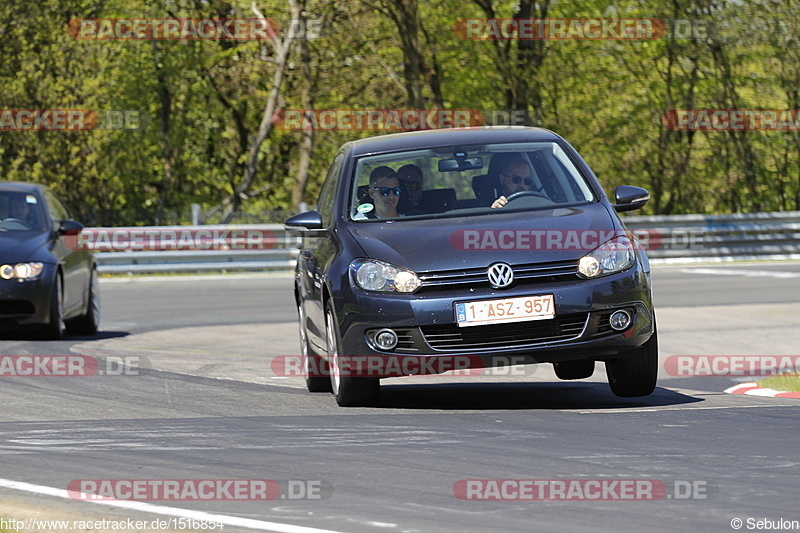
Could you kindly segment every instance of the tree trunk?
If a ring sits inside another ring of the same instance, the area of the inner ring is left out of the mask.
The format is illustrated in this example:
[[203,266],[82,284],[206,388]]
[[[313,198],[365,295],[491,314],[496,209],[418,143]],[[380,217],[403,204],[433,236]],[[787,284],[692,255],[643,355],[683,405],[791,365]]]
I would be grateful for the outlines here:
[[[276,66],[273,75],[271,88],[257,133],[250,145],[244,172],[241,182],[236,186],[234,192],[222,203],[225,205],[222,217],[222,223],[229,223],[232,219],[234,214],[240,207],[244,199],[248,198],[257,173],[260,148],[272,129],[273,118],[278,108],[278,102],[281,92],[281,88],[286,70],[286,66],[292,43],[296,37],[297,24],[290,24],[287,33],[283,38],[276,36],[272,39],[276,54]],[[291,20],[298,20],[300,16],[300,6],[296,0],[288,0]],[[258,18],[265,19],[254,2],[251,8]]]
[[154,223],[160,225],[170,198],[173,179],[173,165],[171,153],[169,136],[172,106],[172,97],[168,80],[164,67],[160,66],[159,49],[157,42],[152,40],[153,59],[155,64],[158,94],[160,103],[159,114],[159,121],[161,145],[161,158],[163,173],[160,185]]
[[[298,39],[298,49],[300,60],[301,86],[301,100],[303,109],[313,109],[313,98],[312,93],[314,86],[314,82],[311,69],[311,63],[306,26],[307,20],[305,14],[305,2],[302,3],[299,24],[302,34]],[[309,170],[314,140],[314,128],[308,128],[301,132],[301,141],[299,149],[299,160],[292,191],[292,207],[296,212],[304,198],[304,193],[309,174]]]

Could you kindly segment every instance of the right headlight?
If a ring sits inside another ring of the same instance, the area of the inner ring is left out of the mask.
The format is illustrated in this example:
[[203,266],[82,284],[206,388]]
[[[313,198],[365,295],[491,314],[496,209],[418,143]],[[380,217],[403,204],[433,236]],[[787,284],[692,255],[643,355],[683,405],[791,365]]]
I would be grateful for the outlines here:
[[370,291],[391,292],[412,293],[421,285],[419,279],[415,273],[409,270],[384,262],[373,259],[358,259],[352,263],[350,267],[353,279],[358,287]]
[[44,266],[42,262],[25,262],[27,263],[5,264],[0,267],[0,278],[5,279],[31,280],[37,278],[43,270]]
[[580,259],[578,270],[579,274],[585,278],[595,278],[623,271],[631,267],[635,261],[634,246],[628,237],[622,236],[608,241],[584,256]]

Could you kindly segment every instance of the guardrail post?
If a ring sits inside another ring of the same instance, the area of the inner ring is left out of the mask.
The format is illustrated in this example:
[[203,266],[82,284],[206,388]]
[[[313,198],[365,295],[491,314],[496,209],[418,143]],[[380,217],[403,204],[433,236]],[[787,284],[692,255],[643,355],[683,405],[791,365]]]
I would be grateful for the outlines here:
[[196,203],[191,203],[191,223],[193,226],[197,226],[201,224],[201,206]]

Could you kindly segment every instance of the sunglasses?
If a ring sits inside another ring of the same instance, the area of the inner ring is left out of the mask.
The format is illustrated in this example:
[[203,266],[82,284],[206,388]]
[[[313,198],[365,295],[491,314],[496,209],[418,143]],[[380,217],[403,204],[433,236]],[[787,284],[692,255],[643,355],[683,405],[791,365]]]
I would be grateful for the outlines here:
[[422,185],[417,183],[408,183],[410,184],[406,184],[404,188],[413,191],[417,191],[422,189]]
[[524,184],[528,186],[532,185],[533,182],[531,178],[525,178],[518,176],[512,176],[507,174],[503,174],[511,178],[511,181],[515,184],[519,184],[524,181]]
[[389,196],[391,192],[396,196],[400,196],[402,192],[402,187],[370,187],[374,190],[379,191],[382,196]]

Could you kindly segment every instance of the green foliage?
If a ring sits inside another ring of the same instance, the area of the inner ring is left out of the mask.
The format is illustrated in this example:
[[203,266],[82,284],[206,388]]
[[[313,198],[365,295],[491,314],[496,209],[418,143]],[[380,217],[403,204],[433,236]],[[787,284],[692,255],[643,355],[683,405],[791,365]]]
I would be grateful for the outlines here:
[[772,389],[777,391],[790,392],[800,392],[800,376],[794,375],[782,375],[780,376],[774,376],[759,380],[756,382],[758,386]]
[[[436,107],[436,82],[445,108],[493,111],[519,105],[533,122],[558,132],[580,149],[608,191],[623,183],[650,188],[653,198],[645,213],[705,213],[800,209],[800,132],[671,132],[663,119],[669,109],[800,109],[800,3],[796,0],[759,0],[731,3],[721,0],[627,0],[611,3],[596,0],[531,2],[476,0],[470,3],[444,0],[418,3],[419,53],[425,66],[423,96],[427,107]],[[0,3],[0,109],[57,109],[128,110],[138,113],[142,129],[62,132],[0,131],[0,170],[4,179],[48,183],[74,207],[78,217],[92,224],[150,224],[166,221],[170,212],[188,212],[191,202],[213,209],[231,196],[242,178],[249,146],[258,128],[272,80],[275,51],[269,42],[189,40],[79,40],[66,31],[72,19],[119,18],[254,18],[249,0],[216,0],[172,3],[153,0],[43,0]],[[302,76],[298,51],[293,50],[280,100],[284,109],[301,109],[304,88],[316,109],[383,109],[407,107],[403,49],[397,26],[386,13],[406,0],[361,1],[306,0],[304,12],[321,26],[322,36],[308,40],[311,82]],[[485,17],[487,6],[499,17],[513,17],[527,6],[550,17],[583,18],[613,17],[695,21],[709,31],[694,38],[665,38],[653,40],[549,40],[544,42],[461,39],[452,28],[458,19]],[[260,151],[258,175],[242,207],[251,212],[292,208],[292,190],[298,169],[301,132],[273,129]],[[316,131],[305,200],[313,203],[332,156],[343,142],[375,134],[373,131]],[[283,0],[258,1],[260,11],[286,28],[289,9]]]

